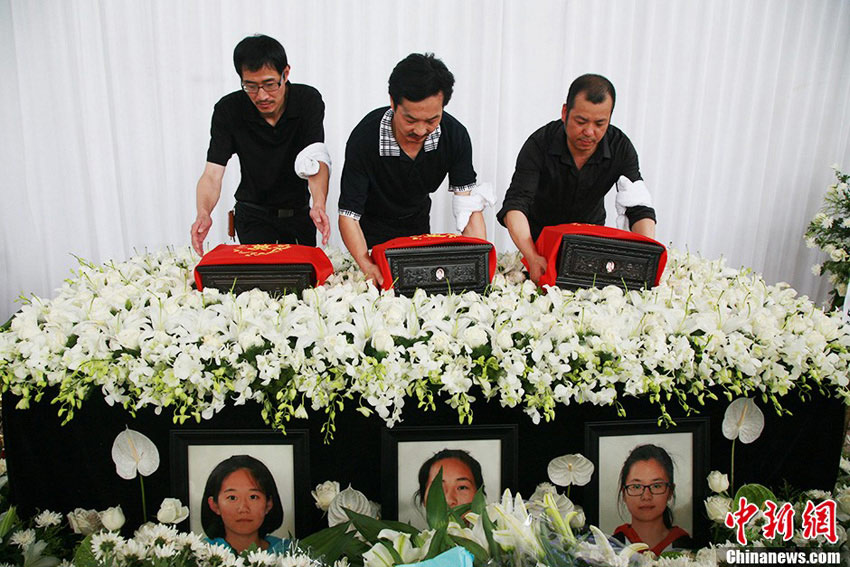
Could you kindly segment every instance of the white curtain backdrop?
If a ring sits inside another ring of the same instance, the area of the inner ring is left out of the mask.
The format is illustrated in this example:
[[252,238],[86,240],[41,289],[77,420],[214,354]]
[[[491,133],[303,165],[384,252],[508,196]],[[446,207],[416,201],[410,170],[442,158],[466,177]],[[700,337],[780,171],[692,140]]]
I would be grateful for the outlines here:
[[[215,0],[0,0],[0,324],[17,310],[19,293],[51,296],[80,257],[95,262],[124,259],[141,250],[189,244],[189,228],[195,216],[194,187],[204,166],[212,107],[220,97],[240,86],[232,64],[232,48],[243,36],[263,32],[283,42],[292,65],[291,80],[317,86],[326,102],[325,136],[334,160],[328,211],[333,220],[332,246],[343,247],[336,226],[336,207],[345,142],[352,128],[369,110],[388,103],[387,78],[396,62],[411,52],[432,51],[443,59],[456,76],[455,94],[447,110],[462,121],[471,133],[478,179],[495,183],[500,203],[523,141],[541,124],[558,117],[569,83],[579,74],[596,71],[611,78],[619,93],[612,121],[629,135],[640,154],[642,171],[656,202],[659,241],[763,273],[769,282],[785,281],[821,302],[829,286],[809,270],[821,255],[805,248],[802,235],[833,178],[832,163],[850,168],[850,6],[846,0],[536,0],[408,1],[304,0],[233,1]],[[230,161],[208,244],[226,242],[225,213],[232,205],[240,170],[236,158]],[[442,190],[433,198],[432,231],[452,229],[449,196]],[[488,233],[500,251],[515,249],[492,209],[486,214]]]

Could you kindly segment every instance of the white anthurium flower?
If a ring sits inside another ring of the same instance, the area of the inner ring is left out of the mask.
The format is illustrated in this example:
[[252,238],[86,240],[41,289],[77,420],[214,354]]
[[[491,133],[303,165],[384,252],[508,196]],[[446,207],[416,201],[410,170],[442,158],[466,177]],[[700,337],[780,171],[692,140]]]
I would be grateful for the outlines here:
[[348,521],[348,517],[345,511],[347,509],[359,514],[371,516],[374,511],[372,504],[363,493],[353,488],[349,484],[349,487],[339,492],[332,501],[328,509],[328,519],[329,527],[344,523]]
[[756,440],[761,434],[764,427],[764,415],[752,398],[738,398],[727,407],[722,424],[723,435],[729,440],[740,439],[742,443],[748,444]]
[[119,433],[113,444],[112,451],[112,458],[116,466],[117,475],[125,479],[133,479],[139,474],[147,477],[158,469],[160,462],[159,453],[155,445],[148,437],[137,431],[126,428],[123,432]]
[[570,454],[552,459],[547,468],[547,472],[550,480],[555,484],[559,486],[568,486],[572,485],[583,486],[587,484],[590,480],[594,471],[594,466],[592,462],[580,454]]

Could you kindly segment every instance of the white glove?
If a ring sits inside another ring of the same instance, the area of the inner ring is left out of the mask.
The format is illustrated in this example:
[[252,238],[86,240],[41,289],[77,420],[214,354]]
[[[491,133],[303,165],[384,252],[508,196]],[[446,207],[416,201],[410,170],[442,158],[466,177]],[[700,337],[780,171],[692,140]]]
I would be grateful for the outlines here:
[[319,162],[323,162],[327,164],[330,174],[331,160],[329,153],[325,144],[321,142],[316,142],[305,147],[297,156],[294,163],[294,169],[297,175],[302,179],[306,179],[318,172],[320,168]]
[[629,221],[626,215],[626,209],[631,207],[640,206],[652,207],[652,198],[643,180],[639,180],[635,182],[630,181],[626,176],[621,176],[615,184],[615,187],[617,191],[615,203],[615,207],[617,212],[617,222],[618,228],[625,230],[630,230]]
[[492,207],[495,203],[495,197],[493,187],[491,183],[485,183],[474,186],[469,195],[453,194],[452,203],[452,209],[456,222],[457,230],[462,233],[469,221],[471,214],[475,212],[483,211],[488,205]]

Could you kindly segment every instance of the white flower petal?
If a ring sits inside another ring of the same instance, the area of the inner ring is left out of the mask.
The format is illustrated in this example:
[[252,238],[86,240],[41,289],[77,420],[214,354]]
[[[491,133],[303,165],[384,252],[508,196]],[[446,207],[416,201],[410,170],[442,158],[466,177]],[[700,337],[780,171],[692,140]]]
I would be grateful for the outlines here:
[[594,471],[594,467],[593,463],[580,454],[569,454],[552,459],[549,464],[547,470],[549,478],[553,483],[559,486],[567,486],[572,485],[583,486],[589,482]]
[[724,436],[728,439],[732,440],[739,438],[742,443],[750,443],[756,440],[760,435],[764,427],[764,415],[752,398],[738,398],[731,403],[724,414],[724,419],[722,423],[722,431]]
[[116,471],[121,478],[128,479],[135,478],[137,472],[143,476],[148,476],[158,469],[160,461],[158,450],[155,445],[148,437],[137,431],[127,428],[116,436],[112,449],[112,458],[116,466]]

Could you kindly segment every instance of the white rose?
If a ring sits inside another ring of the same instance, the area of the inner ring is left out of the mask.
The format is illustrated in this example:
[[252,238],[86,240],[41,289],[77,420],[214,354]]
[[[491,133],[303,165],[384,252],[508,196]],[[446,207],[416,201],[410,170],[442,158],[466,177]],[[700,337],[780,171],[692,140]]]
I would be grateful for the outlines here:
[[67,516],[71,529],[76,533],[85,536],[89,535],[103,528],[103,524],[97,511],[93,510],[86,510],[81,508],[78,508],[67,514]]
[[838,506],[839,519],[845,520],[850,518],[850,486],[848,486],[839,491],[835,496],[835,500]]
[[183,506],[181,500],[174,498],[165,498],[161,504],[159,511],[157,513],[157,519],[160,523],[167,524],[177,524],[186,519],[189,515],[189,509],[187,506]]
[[326,481],[316,486],[316,489],[311,493],[316,503],[316,507],[320,509],[324,512],[327,512],[329,506],[340,490],[340,486],[338,482],[334,481]]
[[372,336],[371,342],[373,347],[378,351],[386,353],[390,352],[395,344],[390,333],[384,329],[378,329]]
[[116,531],[120,529],[125,522],[125,517],[120,505],[119,506],[111,507],[99,513],[100,520],[104,528],[110,531]]
[[721,493],[725,491],[729,488],[729,480],[726,474],[715,470],[710,473],[707,478],[709,488],[716,493]]
[[480,327],[476,326],[466,327],[463,333],[463,340],[465,344],[474,349],[487,343],[488,339],[487,333]]
[[732,500],[723,496],[715,495],[705,499],[705,506],[708,517],[713,521],[719,523],[724,523],[726,516],[731,510]]

